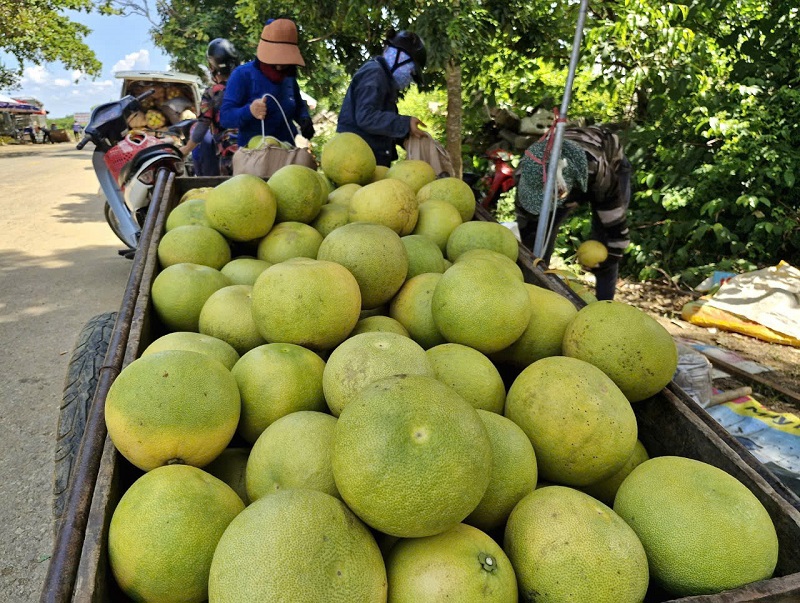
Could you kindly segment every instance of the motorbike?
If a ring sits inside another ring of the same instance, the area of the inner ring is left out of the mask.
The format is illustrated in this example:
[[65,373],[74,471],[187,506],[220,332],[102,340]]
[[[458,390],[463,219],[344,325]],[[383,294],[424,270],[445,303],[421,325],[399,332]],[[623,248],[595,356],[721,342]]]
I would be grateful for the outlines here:
[[142,228],[150,204],[152,190],[160,170],[166,170],[182,176],[187,170],[177,142],[188,138],[190,128],[196,120],[185,120],[172,125],[164,135],[129,128],[128,120],[131,115],[141,109],[141,102],[155,91],[149,90],[137,96],[128,95],[118,100],[100,105],[93,110],[83,138],[76,146],[80,150],[90,142],[94,144],[92,163],[106,201],[104,212],[106,220],[113,232],[128,247],[119,251],[122,256],[132,259],[138,246]]
[[493,149],[482,156],[492,164],[489,170],[483,177],[472,173],[464,173],[463,179],[472,189],[477,202],[483,207],[487,209],[493,208],[502,194],[507,192],[516,186],[515,175],[515,169],[512,164],[513,154],[503,149]]

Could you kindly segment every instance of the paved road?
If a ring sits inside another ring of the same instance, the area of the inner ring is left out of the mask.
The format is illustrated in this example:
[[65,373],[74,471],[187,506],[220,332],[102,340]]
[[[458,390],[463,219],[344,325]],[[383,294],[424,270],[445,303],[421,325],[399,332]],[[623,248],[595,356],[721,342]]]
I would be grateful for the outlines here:
[[132,264],[115,253],[121,246],[105,223],[97,181],[92,170],[89,150],[77,151],[72,144],[0,146],[0,414],[0,601],[7,603],[38,601],[52,547],[51,502],[54,442],[63,383],[69,357],[80,329],[93,315],[118,309]]

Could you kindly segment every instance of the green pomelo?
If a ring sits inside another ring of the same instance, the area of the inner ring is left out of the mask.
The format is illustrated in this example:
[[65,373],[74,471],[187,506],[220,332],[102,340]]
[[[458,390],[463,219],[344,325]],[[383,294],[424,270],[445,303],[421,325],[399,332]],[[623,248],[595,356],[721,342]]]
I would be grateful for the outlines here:
[[470,603],[514,603],[518,600],[517,583],[511,562],[497,543],[479,529],[463,524],[459,524],[440,534],[423,538],[403,539],[393,545],[386,559],[386,565],[389,587],[389,600],[395,603],[445,603],[449,602]]
[[321,156],[321,166],[325,175],[338,186],[350,183],[363,184],[369,183],[376,168],[376,161],[374,153],[367,143],[355,133],[343,132],[335,135],[325,143]]
[[124,494],[113,512],[108,533],[108,552],[111,569],[118,584],[128,596],[137,601],[158,601],[168,603],[200,603],[207,600],[209,574],[215,548],[229,524],[244,508],[244,504],[233,490],[220,480],[195,467],[177,465],[158,468],[138,478]]
[[274,422],[259,436],[252,449],[247,465],[246,475],[247,493],[251,501],[288,489],[307,489],[320,491],[339,498],[339,494],[334,481],[331,460],[336,419],[330,415],[312,411],[299,411],[287,415]]
[[455,392],[432,377],[413,375],[399,375],[376,381],[365,387],[347,404],[337,422],[333,456],[333,468],[336,484],[344,501],[368,525],[386,534],[402,537],[419,537],[437,534],[454,527],[475,509],[487,489],[491,468],[491,445],[485,428],[476,411]]
[[162,268],[182,263],[190,263],[204,265],[218,270],[231,260],[231,252],[228,242],[220,233],[210,227],[197,225],[177,226],[164,234],[158,245],[157,252],[159,263]]
[[259,241],[257,249],[257,258],[273,265],[295,257],[303,257],[315,259],[323,237],[314,227],[302,222],[282,222],[275,225],[266,236]]
[[424,186],[432,182],[436,179],[436,174],[432,166],[428,163],[422,160],[408,159],[394,161],[385,174],[385,178],[392,178],[400,180],[404,182],[411,187],[415,195]]
[[614,500],[619,487],[628,475],[640,464],[649,459],[649,455],[641,442],[637,440],[633,453],[620,470],[604,480],[583,486],[579,489],[596,498],[609,506],[613,506]]
[[546,480],[565,485],[582,486],[607,478],[620,470],[633,452],[637,437],[637,423],[632,408],[618,387],[601,371],[588,363],[571,358],[557,356],[540,360],[530,365],[517,376],[509,390],[506,400],[505,415],[522,428],[533,444],[541,477]]
[[358,281],[346,268],[338,263],[301,258],[295,258],[272,266],[263,272],[254,285],[252,293],[253,316],[262,335],[268,342],[278,342],[293,343],[316,350],[332,349],[347,337],[359,319],[361,307],[361,296]]
[[445,201],[439,200],[431,200],[420,204],[418,208],[418,219],[412,233],[416,235],[423,235],[435,242],[442,252],[446,253],[447,242],[454,229],[462,223],[462,219],[456,208]]
[[360,319],[351,333],[350,337],[363,333],[370,332],[384,332],[393,333],[407,337],[411,337],[403,325],[396,320],[388,316],[379,315],[369,316]]
[[382,165],[376,165],[376,167],[371,178],[370,182],[374,182],[386,178],[389,167]]
[[322,381],[325,362],[317,355],[308,349],[292,344],[273,343],[257,347],[243,355],[231,371],[238,385],[241,396],[241,417],[238,430],[243,439],[253,444],[267,427],[282,417],[301,410],[318,411],[327,411],[323,392]]
[[406,250],[408,257],[408,268],[407,279],[425,273],[444,273],[444,260],[443,255],[440,249],[434,241],[427,237],[422,235],[408,235],[400,238]]
[[247,174],[240,174],[227,179],[209,191],[206,196],[206,214],[210,224],[227,238],[236,241],[248,241],[265,236],[274,225],[277,209],[277,203],[275,195],[265,181],[259,177]]
[[205,202],[204,198],[194,198],[178,205],[169,213],[165,223],[165,230],[169,231],[179,226],[190,225],[198,225],[212,227],[205,214]]
[[270,262],[251,257],[239,257],[232,260],[222,267],[221,272],[229,278],[232,285],[253,285],[260,274],[272,265]]
[[196,187],[198,188],[193,188],[186,191],[179,200],[179,204],[182,204],[192,199],[199,198],[205,199],[206,195],[213,187]]
[[360,291],[362,308],[369,309],[380,306],[391,300],[404,283],[409,265],[406,249],[400,237],[388,227],[379,224],[361,223],[351,223],[337,229],[331,233],[322,241],[317,254],[317,260],[334,262],[344,267],[356,278]]
[[526,600],[547,603],[565,602],[576,603],[641,603],[648,588],[648,558],[634,531],[610,508],[582,492],[562,486],[550,486],[535,490],[520,501],[511,514],[506,526],[503,548],[512,562],[522,595]]
[[640,401],[656,394],[670,382],[677,368],[678,355],[675,343],[668,331],[644,311],[625,303],[613,301],[602,301],[584,306],[566,328],[562,344],[564,355],[580,359],[597,366],[613,380],[631,402]]
[[647,460],[634,469],[622,483],[615,498],[614,509],[634,530],[644,546],[650,565],[651,576],[669,592],[679,597],[717,593],[771,577],[778,561],[778,541],[775,528],[769,514],[752,492],[736,479],[720,469],[700,461],[681,457],[665,456]]
[[257,149],[262,147],[271,146],[275,146],[282,147],[282,142],[273,136],[267,136],[257,135],[250,138],[245,148],[252,149]]
[[507,256],[513,261],[517,262],[519,251],[519,243],[511,230],[496,222],[470,221],[457,226],[452,232],[447,242],[446,253],[448,259],[455,262],[461,254],[471,249],[482,248],[493,250]]
[[187,263],[167,267],[158,274],[153,282],[151,296],[154,309],[161,322],[171,331],[198,331],[200,312],[207,299],[216,291],[231,284],[228,278],[218,270],[210,267]]
[[252,316],[251,301],[252,285],[232,285],[220,289],[212,294],[204,304],[199,317],[198,327],[200,333],[220,339],[228,343],[241,355],[256,347],[266,343],[259,331]]
[[145,471],[167,464],[186,464],[201,467],[211,462],[224,450],[234,435],[240,414],[240,396],[236,381],[229,370],[218,361],[198,352],[179,350],[167,350],[143,356],[126,366],[111,385],[105,403],[105,417],[109,436],[120,453],[133,464]]
[[220,361],[227,369],[231,370],[241,355],[227,342],[211,336],[195,332],[173,332],[162,336],[155,340],[140,354],[142,356],[166,350],[183,350],[197,352]]
[[236,492],[246,506],[250,501],[247,495],[246,484],[246,467],[250,451],[250,448],[227,448],[213,461],[204,467],[203,470],[224,482]]
[[316,171],[306,166],[295,164],[291,164],[281,167],[266,181],[276,198],[277,205],[276,222],[299,222],[307,224],[314,220],[326,198],[320,181]]
[[387,580],[381,553],[371,533],[341,501],[327,494],[312,490],[288,490],[263,497],[249,506],[233,520],[221,538],[213,557],[208,587],[210,603],[279,602],[386,602]]
[[477,350],[460,344],[447,343],[438,345],[427,350],[426,354],[438,380],[453,389],[475,408],[502,414],[505,401],[506,391],[501,375],[489,358]]
[[435,375],[424,349],[410,338],[395,333],[371,332],[350,337],[332,351],[325,366],[322,381],[325,398],[332,414],[338,416],[365,386],[373,382],[389,376],[402,374],[434,377]]
[[390,316],[399,322],[408,332],[411,338],[425,349],[447,342],[436,327],[431,310],[431,301],[436,287],[443,275],[436,273],[423,273],[406,281],[392,300],[389,307]]
[[460,254],[455,262],[456,263],[479,258],[494,262],[499,270],[507,273],[509,277],[524,282],[524,276],[522,270],[518,264],[507,256],[499,252],[484,248],[475,248]]
[[330,193],[336,188],[332,181],[319,169],[316,172],[321,184],[322,188],[323,199],[323,203],[326,203],[327,198]]
[[402,181],[392,178],[387,178],[364,186],[353,194],[349,204],[349,222],[369,222],[389,227],[401,236],[411,234],[416,224],[418,216],[418,206],[414,190]]
[[349,212],[346,206],[335,204],[327,204],[322,206],[320,212],[315,220],[311,224],[324,238],[334,230],[349,223]]
[[459,212],[462,222],[469,222],[474,216],[476,204],[474,193],[467,183],[458,178],[451,177],[437,179],[423,186],[417,193],[417,197],[420,204],[434,200],[447,202],[454,206]]
[[360,189],[361,185],[354,183],[348,183],[340,186],[333,190],[327,197],[328,203],[348,207],[354,193]]

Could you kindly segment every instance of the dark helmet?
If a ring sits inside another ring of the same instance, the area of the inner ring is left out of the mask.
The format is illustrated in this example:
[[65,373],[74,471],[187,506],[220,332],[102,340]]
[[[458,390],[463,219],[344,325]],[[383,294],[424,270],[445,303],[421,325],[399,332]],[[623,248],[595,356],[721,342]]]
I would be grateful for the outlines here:
[[213,75],[223,75],[228,76],[239,63],[238,54],[234,46],[229,40],[222,38],[216,38],[209,43],[207,50],[207,60],[210,68]]
[[386,43],[390,46],[402,50],[412,58],[416,68],[413,77],[414,81],[419,85],[423,85],[423,71],[425,67],[427,58],[427,52],[424,44],[421,38],[415,33],[404,30],[397,32],[392,30],[387,34]]

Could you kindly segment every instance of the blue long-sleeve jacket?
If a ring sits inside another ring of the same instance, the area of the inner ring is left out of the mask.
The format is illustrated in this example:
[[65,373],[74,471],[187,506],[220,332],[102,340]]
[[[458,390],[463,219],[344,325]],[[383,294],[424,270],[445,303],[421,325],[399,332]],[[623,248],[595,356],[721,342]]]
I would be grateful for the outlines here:
[[[261,121],[256,119],[250,111],[250,105],[255,99],[263,97],[267,93],[277,98],[280,103],[280,108],[272,98],[267,97],[267,113],[264,123],[265,134],[293,144],[297,131],[294,123],[309,117],[308,107],[302,98],[296,78],[287,76],[281,83],[273,83],[261,72],[255,60],[235,68],[227,82],[220,111],[220,123],[223,128],[238,128],[238,145],[243,148],[253,136],[261,135]],[[281,107],[290,125],[288,130],[281,111]]]
[[389,165],[397,156],[396,145],[408,136],[410,131],[410,116],[399,115],[397,105],[399,91],[383,57],[375,57],[364,64],[354,75],[346,94],[339,114],[337,132],[353,132],[362,137],[373,150],[378,165]]

